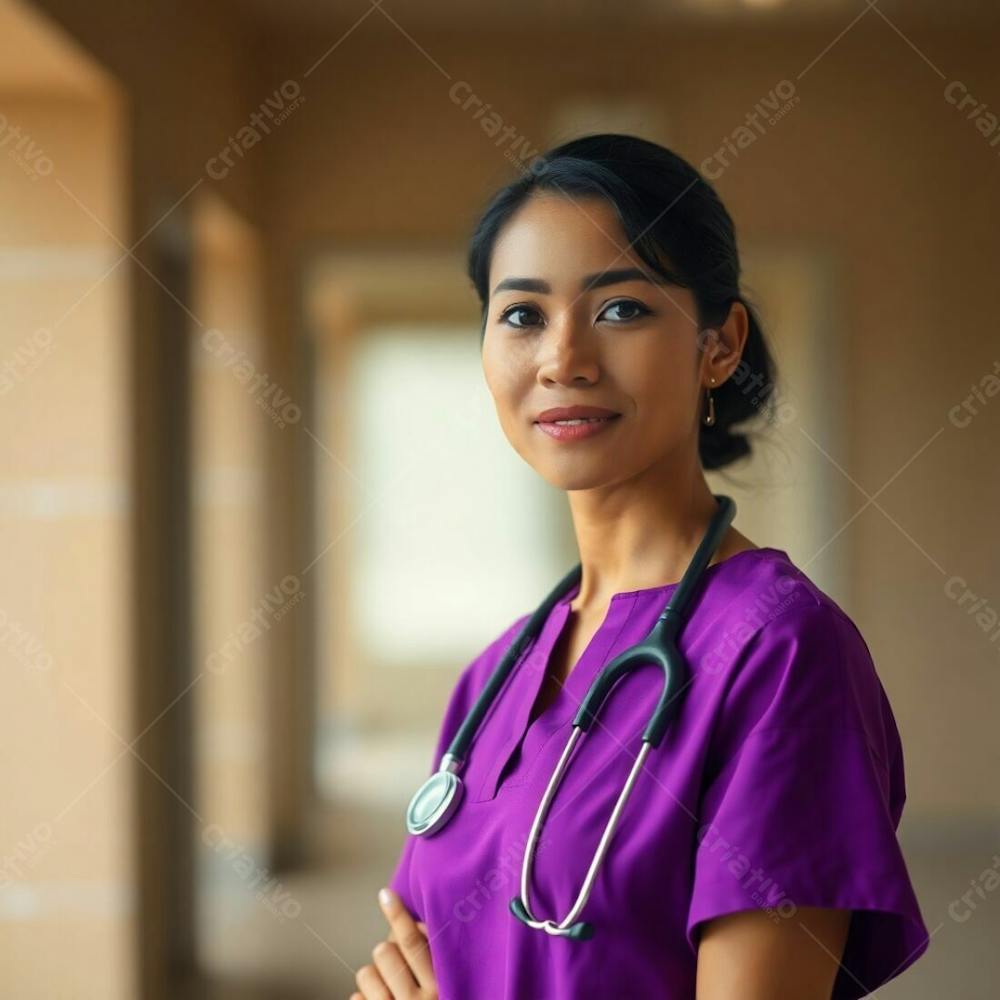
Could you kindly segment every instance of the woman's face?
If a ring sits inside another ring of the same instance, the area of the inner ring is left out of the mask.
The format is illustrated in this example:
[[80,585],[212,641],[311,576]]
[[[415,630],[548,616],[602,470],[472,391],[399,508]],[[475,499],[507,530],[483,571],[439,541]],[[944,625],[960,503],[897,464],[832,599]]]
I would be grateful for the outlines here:
[[[595,197],[573,199],[547,193],[532,195],[504,226],[495,244],[489,276],[490,294],[482,352],[483,370],[504,432],[517,453],[549,483],[564,490],[583,490],[622,482],[660,463],[681,466],[694,460],[703,398],[694,297],[689,290],[666,284],[629,249],[612,204]],[[548,409],[577,405],[599,407],[619,414],[586,434],[538,419]],[[634,273],[634,268],[656,280],[656,284]]]

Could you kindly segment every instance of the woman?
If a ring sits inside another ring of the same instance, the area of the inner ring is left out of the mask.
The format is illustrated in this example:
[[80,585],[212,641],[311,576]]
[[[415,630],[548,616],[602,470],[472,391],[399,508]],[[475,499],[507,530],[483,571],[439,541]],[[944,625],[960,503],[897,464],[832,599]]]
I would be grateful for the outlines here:
[[[849,617],[777,548],[761,547],[729,526],[690,606],[680,640],[692,674],[670,728],[636,780],[582,915],[596,929],[592,941],[571,940],[528,927],[512,914],[528,832],[585,690],[604,664],[646,635],[679,582],[717,506],[703,474],[747,456],[750,442],[735,426],[757,415],[774,416],[773,363],[754,310],[743,300],[733,223],[712,187],[678,155],[640,138],[607,133],[579,138],[551,151],[491,201],[473,236],[468,269],[483,306],[482,361],[503,431],[518,454],[548,482],[567,492],[582,565],[581,581],[556,605],[484,718],[462,773],[466,793],[446,827],[428,837],[409,836],[389,885],[389,934],[357,976],[358,997],[465,1000],[659,998],[710,1000],[810,1000],[863,997],[915,961],[929,941],[895,834],[905,798],[903,756],[893,715],[863,639]],[[652,664],[620,678],[587,738],[578,745],[545,822],[531,872],[530,908],[540,918],[562,919],[574,901],[660,693],[663,673]],[[513,622],[464,669],[449,701],[433,759],[434,770],[494,667],[531,613]]]

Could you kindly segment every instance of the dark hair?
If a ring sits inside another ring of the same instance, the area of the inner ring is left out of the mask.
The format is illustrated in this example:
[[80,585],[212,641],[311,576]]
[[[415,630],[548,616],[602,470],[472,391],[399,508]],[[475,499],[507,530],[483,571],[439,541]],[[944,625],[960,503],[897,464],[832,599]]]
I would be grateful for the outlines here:
[[521,176],[493,195],[475,228],[468,251],[468,274],[481,301],[484,337],[489,295],[489,271],[494,245],[502,227],[534,191],[549,191],[566,196],[600,196],[614,206],[629,245],[648,267],[673,284],[691,289],[696,302],[699,332],[723,323],[733,302],[742,301],[749,315],[749,329],[739,366],[723,385],[712,390],[716,422],[710,427],[700,420],[699,453],[704,469],[719,469],[751,453],[747,434],[733,430],[736,425],[762,414],[772,418],[775,366],[755,310],[740,291],[740,263],[733,222],[713,187],[685,160],[667,148],[633,135],[606,133],[575,138],[536,158]]

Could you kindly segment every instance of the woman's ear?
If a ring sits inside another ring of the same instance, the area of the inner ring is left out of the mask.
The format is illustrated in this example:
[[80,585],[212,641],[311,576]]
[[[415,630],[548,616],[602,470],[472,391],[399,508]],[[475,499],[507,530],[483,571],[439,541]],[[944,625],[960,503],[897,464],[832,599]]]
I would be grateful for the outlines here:
[[706,353],[709,355],[706,374],[710,377],[715,377],[717,384],[725,382],[732,374],[738,365],[744,349],[750,328],[749,316],[745,305],[737,298],[731,304],[725,321],[713,329],[714,338],[706,346]]

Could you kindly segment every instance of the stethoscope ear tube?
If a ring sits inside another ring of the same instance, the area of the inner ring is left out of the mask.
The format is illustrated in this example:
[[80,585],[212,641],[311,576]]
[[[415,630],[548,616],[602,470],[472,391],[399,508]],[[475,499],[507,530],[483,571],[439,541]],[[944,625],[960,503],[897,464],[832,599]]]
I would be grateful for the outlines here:
[[469,748],[482,720],[517,661],[530,642],[538,636],[552,609],[565,593],[578,583],[582,575],[582,565],[578,565],[565,575],[526,622],[490,677],[469,713],[456,733],[447,751],[447,756],[461,764],[466,758]]
[[494,702],[500,690],[524,651],[539,634],[553,607],[581,578],[582,566],[578,565],[565,575],[526,622],[495,668],[477,699],[453,738],[436,771],[428,777],[411,798],[405,815],[406,829],[411,835],[429,837],[444,827],[457,807],[464,788],[460,773],[472,742],[486,713]]
[[658,747],[669,725],[678,711],[680,700],[680,695],[689,683],[691,674],[686,661],[673,640],[669,640],[669,644],[661,649],[665,679],[661,695],[653,714],[643,733],[642,739],[653,747]]
[[729,496],[717,495],[718,509],[670,600],[644,640],[621,654],[605,667],[589,689],[573,721],[584,732],[588,731],[613,687],[621,677],[636,668],[652,662],[658,664],[664,672],[664,683],[659,701],[643,733],[643,739],[653,747],[658,747],[677,708],[679,695],[687,685],[690,671],[676,641],[688,606],[705,569],[735,514],[735,504]]
[[654,626],[645,640],[622,653],[604,668],[587,693],[574,718],[573,725],[588,733],[611,690],[620,678],[636,668],[655,663],[662,668],[664,675],[663,688],[655,710],[643,733],[642,739],[657,748],[679,704],[678,696],[686,686],[690,673],[685,660],[670,633],[670,626],[661,619]]

